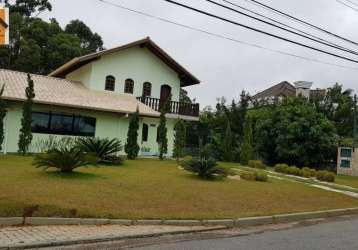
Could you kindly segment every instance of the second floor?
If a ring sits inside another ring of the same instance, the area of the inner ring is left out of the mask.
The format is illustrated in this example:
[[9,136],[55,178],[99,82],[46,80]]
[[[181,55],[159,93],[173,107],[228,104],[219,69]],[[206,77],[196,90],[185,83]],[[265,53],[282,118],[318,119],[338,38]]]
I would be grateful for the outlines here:
[[145,97],[153,99],[164,100],[171,98],[171,101],[180,102],[180,89],[192,85],[199,84],[199,80],[185,69],[158,46],[150,39],[150,38],[147,38],[122,46],[112,49],[103,51],[74,59],[51,73],[50,76],[61,77],[69,80],[82,82],[87,87],[93,90],[123,93],[137,97]]

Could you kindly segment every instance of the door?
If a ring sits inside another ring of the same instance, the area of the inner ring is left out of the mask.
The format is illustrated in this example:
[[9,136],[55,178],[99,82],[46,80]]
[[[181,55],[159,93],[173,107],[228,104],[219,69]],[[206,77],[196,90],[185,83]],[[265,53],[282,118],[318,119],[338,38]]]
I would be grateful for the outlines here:
[[164,101],[166,101],[171,98],[171,87],[168,85],[162,85],[161,88],[160,99]]

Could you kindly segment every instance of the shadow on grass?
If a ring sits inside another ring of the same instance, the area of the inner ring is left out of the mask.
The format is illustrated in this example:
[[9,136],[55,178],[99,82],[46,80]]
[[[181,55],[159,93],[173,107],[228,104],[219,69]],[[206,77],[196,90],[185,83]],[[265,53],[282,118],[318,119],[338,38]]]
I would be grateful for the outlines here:
[[67,179],[70,180],[91,180],[100,178],[104,178],[104,177],[98,174],[90,173],[77,172],[75,171],[71,173],[64,173],[57,171],[43,171],[42,174],[43,175],[53,178]]

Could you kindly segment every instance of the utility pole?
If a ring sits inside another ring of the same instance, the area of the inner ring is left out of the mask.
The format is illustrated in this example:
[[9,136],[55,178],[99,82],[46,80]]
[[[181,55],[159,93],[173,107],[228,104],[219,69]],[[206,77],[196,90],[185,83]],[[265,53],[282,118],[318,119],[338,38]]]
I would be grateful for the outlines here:
[[356,130],[357,126],[357,96],[355,93],[354,98],[354,115],[353,113],[354,119],[353,136],[353,151],[355,151],[356,146],[356,142],[357,128]]

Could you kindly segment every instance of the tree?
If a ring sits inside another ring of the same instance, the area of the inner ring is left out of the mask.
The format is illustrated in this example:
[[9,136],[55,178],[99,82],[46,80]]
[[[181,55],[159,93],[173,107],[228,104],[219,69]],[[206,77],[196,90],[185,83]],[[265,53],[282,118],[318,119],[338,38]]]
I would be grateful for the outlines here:
[[272,108],[265,108],[261,111],[255,110],[256,121],[254,137],[258,153],[271,165],[278,163],[285,163],[302,167],[308,166],[313,168],[321,166],[328,162],[330,162],[336,158],[337,137],[336,130],[332,122],[327,119],[324,115],[316,111],[314,107],[309,103],[300,99],[286,99],[282,104]]
[[47,74],[75,57],[98,51],[103,49],[103,43],[102,39],[97,33],[93,33],[84,23],[78,20],[73,21],[68,24],[64,30],[54,18],[47,21],[36,17],[39,12],[46,11],[51,11],[52,7],[48,0],[18,0],[14,1],[6,1],[6,5],[10,8],[10,45],[0,47],[0,68],[22,71],[37,74]]
[[27,76],[28,87],[25,90],[26,97],[26,101],[23,104],[23,110],[21,122],[21,126],[18,145],[19,149],[18,152],[24,155],[28,152],[29,147],[32,141],[33,137],[31,130],[32,116],[33,99],[35,98],[34,87],[34,83],[29,73]]
[[167,154],[168,150],[167,128],[166,125],[166,116],[165,116],[169,109],[170,102],[170,98],[167,99],[162,105],[161,109],[160,110],[160,119],[158,129],[158,137],[159,155],[159,159],[162,160],[164,159],[164,155]]
[[127,137],[127,141],[125,145],[125,151],[127,154],[128,159],[135,160],[138,156],[138,155],[140,148],[138,144],[138,140],[139,120],[139,109],[137,106],[137,109],[135,113],[133,113],[130,119],[129,123],[129,127]]
[[82,53],[88,54],[91,53],[96,52],[100,50],[103,50],[103,41],[101,37],[96,33],[93,33],[89,27],[83,22],[79,20],[72,20],[65,28],[65,32],[69,34],[75,35],[80,41],[80,46],[82,50]]
[[250,116],[247,116],[244,125],[244,134],[243,143],[241,147],[240,156],[240,163],[243,165],[247,165],[249,161],[253,159],[253,155],[252,136],[253,138],[252,129],[252,122]]
[[184,151],[186,143],[186,126],[185,122],[181,119],[179,119],[175,125],[174,129],[175,129],[174,149],[174,157],[178,158],[176,159],[178,160],[184,156]]
[[227,124],[224,138],[222,143],[223,155],[223,160],[229,162],[231,162],[233,158],[233,136],[229,120],[227,120]]
[[0,90],[0,152],[2,149],[2,145],[5,137],[4,128],[4,119],[6,115],[7,111],[6,108],[6,104],[2,97],[2,96],[4,92],[5,85],[2,85],[1,89]]

